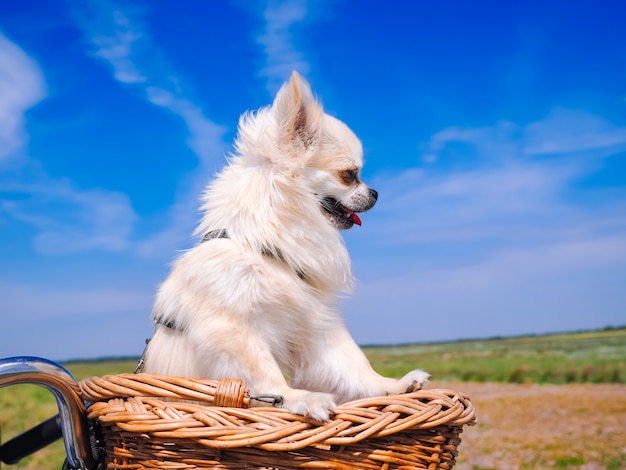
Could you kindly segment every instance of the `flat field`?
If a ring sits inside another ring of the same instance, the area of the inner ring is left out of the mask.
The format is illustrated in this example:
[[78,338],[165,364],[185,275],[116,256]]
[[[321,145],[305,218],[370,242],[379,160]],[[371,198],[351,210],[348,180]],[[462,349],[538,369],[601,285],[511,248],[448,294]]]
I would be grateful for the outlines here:
[[577,383],[626,383],[626,328],[585,332],[476,340],[381,347],[364,347],[371,362],[379,372],[391,376],[401,376],[417,366],[431,373],[434,380],[444,381],[560,384]]
[[470,396],[477,410],[478,424],[472,427],[465,427],[455,469],[462,470],[574,469],[595,470],[611,470],[626,469],[626,384],[579,384],[557,385],[490,383],[441,383],[433,382],[431,388],[451,388],[465,393]]
[[[376,369],[387,375],[398,376],[418,366],[432,374],[431,388],[451,388],[469,394],[477,409],[478,425],[465,428],[456,469],[462,470],[557,469],[613,470],[626,469],[626,328],[579,333],[382,347],[364,347],[365,351]],[[0,388],[0,442],[4,442],[56,413],[56,406],[52,395],[42,388],[30,384]],[[132,372],[136,361],[130,359],[74,362],[64,364],[78,380],[92,376]],[[12,466],[0,465],[4,469],[60,469],[64,456],[62,443],[58,442]]]

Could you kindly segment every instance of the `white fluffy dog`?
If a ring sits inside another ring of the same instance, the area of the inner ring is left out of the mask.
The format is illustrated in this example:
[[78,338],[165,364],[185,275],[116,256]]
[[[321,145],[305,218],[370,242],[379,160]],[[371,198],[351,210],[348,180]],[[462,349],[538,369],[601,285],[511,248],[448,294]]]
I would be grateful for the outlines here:
[[241,117],[234,155],[218,177],[208,187],[203,198],[203,219],[197,230],[203,241],[180,257],[159,290],[152,315],[158,327],[145,352],[145,372],[192,377],[219,378],[241,378],[253,394],[273,394],[283,396],[283,406],[295,413],[325,421],[338,402],[371,396],[401,393],[421,388],[429,374],[417,369],[398,380],[384,377],[374,371],[344,325],[337,304],[339,294],[348,290],[352,283],[350,259],[338,229],[348,229],[361,222],[357,214],[373,207],[378,193],[361,182],[362,152],[361,142],[344,123],[324,113],[308,85],[296,72],[278,93],[272,105]]

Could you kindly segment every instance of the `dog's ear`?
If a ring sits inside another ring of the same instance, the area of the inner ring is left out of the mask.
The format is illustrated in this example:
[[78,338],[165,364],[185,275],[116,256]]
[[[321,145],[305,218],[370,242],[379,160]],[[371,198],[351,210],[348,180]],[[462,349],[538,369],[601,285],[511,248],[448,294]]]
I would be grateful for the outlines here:
[[288,81],[282,86],[275,99],[272,108],[280,127],[281,143],[289,146],[296,145],[301,145],[307,148],[314,144],[318,140],[319,122],[323,113],[322,108],[316,101],[309,85],[295,70]]

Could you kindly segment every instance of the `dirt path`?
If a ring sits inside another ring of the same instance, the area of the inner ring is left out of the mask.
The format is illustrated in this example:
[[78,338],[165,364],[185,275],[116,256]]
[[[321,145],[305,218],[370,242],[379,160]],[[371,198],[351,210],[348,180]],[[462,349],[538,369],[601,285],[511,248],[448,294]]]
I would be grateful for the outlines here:
[[478,424],[473,427],[466,427],[462,435],[463,440],[455,469],[462,470],[483,470],[490,469],[505,470],[557,468],[561,469],[610,470],[626,469],[626,385],[522,385],[510,384],[438,383],[434,382],[428,388],[453,388],[469,395],[477,410]]

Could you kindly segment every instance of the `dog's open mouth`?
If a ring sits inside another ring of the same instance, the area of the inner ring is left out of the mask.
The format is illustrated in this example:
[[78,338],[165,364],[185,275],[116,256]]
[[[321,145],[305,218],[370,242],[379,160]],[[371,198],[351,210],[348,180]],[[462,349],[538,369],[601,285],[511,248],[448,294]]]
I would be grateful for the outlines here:
[[327,214],[339,229],[349,229],[355,224],[362,226],[362,221],[356,212],[344,206],[338,201],[335,198],[327,197],[322,200],[322,207]]

